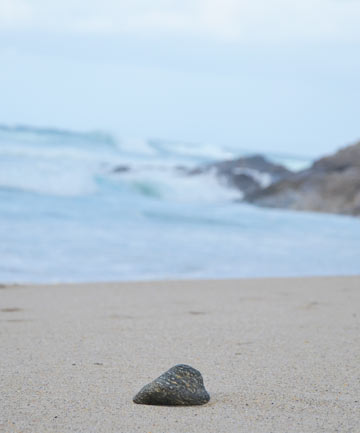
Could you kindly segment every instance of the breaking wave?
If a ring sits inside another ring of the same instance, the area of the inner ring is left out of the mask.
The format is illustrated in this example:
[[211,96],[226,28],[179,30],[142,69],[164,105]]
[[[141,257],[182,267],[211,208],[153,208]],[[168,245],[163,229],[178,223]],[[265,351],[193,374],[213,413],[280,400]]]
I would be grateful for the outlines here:
[[[242,196],[239,192],[230,191],[226,186],[221,184],[210,174],[193,178],[183,175],[176,169],[180,166],[189,168],[200,164],[216,160],[229,159],[239,156],[237,152],[228,148],[211,145],[200,145],[172,141],[154,140],[117,140],[110,135],[101,132],[81,133],[55,129],[43,129],[20,126],[10,127],[0,125],[0,188],[9,188],[43,194],[59,196],[79,196],[100,193],[103,186],[114,185],[118,182],[128,184],[128,193],[132,192],[150,197],[186,201],[186,199],[212,201],[233,199]],[[263,174],[252,170],[252,175],[265,185],[269,180]],[[118,166],[129,170],[121,176],[113,174]]]

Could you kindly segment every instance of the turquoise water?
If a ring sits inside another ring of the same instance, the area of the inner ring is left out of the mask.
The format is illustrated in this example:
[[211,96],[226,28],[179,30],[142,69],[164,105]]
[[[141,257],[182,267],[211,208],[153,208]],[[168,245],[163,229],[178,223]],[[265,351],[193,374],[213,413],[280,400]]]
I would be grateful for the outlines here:
[[[105,134],[78,134],[62,131],[1,127],[0,132],[0,282],[37,282],[104,281],[141,279],[242,277],[354,274],[360,273],[360,220],[355,218],[257,208],[236,202],[241,196],[240,192],[222,185],[210,174],[193,177],[185,176],[176,166],[194,167],[204,162],[234,157],[241,153],[231,148],[160,141],[119,141]],[[129,171],[118,173],[112,172],[118,165],[131,167]],[[298,166],[302,161],[286,157],[287,164]]]

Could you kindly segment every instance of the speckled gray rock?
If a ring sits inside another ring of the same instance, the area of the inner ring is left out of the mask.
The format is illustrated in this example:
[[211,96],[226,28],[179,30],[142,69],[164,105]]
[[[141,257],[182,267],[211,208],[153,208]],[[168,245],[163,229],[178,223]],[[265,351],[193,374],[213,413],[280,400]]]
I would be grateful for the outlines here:
[[206,391],[201,373],[197,370],[187,365],[180,364],[173,367],[164,373],[152,382],[143,387],[133,399],[136,404],[157,405],[182,406],[201,405],[206,403],[211,399],[207,391]]

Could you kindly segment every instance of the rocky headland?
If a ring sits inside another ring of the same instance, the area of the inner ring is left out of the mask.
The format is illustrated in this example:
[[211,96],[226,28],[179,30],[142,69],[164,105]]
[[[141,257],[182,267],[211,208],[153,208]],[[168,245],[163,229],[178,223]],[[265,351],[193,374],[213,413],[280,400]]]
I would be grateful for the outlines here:
[[191,171],[187,174],[196,175],[212,170],[221,182],[225,181],[228,185],[239,189],[243,195],[243,201],[266,207],[270,207],[306,211],[325,212],[360,216],[360,142],[353,145],[345,147],[334,154],[317,160],[308,168],[297,172],[293,172],[278,164],[274,164],[262,156],[258,155],[210,164]]
[[310,168],[292,174],[264,188],[260,188],[246,195],[244,199],[249,202],[262,206],[283,208],[297,210],[323,212],[360,216],[360,142],[344,148],[333,155],[324,157],[314,162]]

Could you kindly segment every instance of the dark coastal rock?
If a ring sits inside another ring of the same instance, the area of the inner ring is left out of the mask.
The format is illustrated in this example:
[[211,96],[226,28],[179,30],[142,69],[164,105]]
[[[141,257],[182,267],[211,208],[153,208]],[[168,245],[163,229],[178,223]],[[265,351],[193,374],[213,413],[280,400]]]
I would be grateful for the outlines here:
[[360,143],[339,150],[336,154],[316,160],[310,168],[291,175],[286,178],[272,184],[266,188],[251,191],[245,196],[245,200],[251,203],[262,206],[283,208],[296,210],[324,212],[353,215],[360,215]]
[[271,181],[276,181],[288,176],[292,173],[286,168],[282,165],[273,163],[261,155],[253,155],[251,156],[239,158],[232,160],[225,161],[213,164],[218,170],[219,174],[228,175],[233,175],[235,176],[243,172],[246,173],[247,170],[250,174],[252,169],[253,170],[259,173],[267,174],[271,177]]
[[188,171],[188,175],[198,175],[213,171],[220,180],[230,186],[238,189],[245,195],[252,193],[275,182],[290,176],[292,172],[280,165],[271,162],[261,155],[255,155],[231,160],[229,160],[213,163]]
[[133,399],[136,404],[154,405],[180,406],[203,405],[209,401],[210,397],[204,386],[202,375],[199,371],[187,365],[180,364],[173,367],[153,381],[142,388],[139,392]]
[[130,167],[125,165],[119,165],[112,169],[113,173],[124,173],[130,171]]

